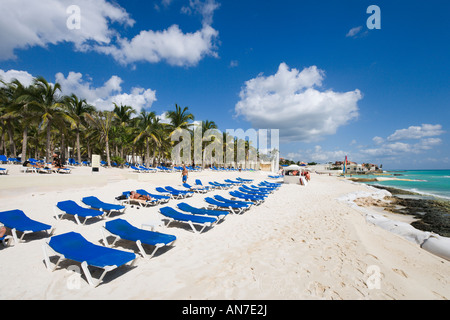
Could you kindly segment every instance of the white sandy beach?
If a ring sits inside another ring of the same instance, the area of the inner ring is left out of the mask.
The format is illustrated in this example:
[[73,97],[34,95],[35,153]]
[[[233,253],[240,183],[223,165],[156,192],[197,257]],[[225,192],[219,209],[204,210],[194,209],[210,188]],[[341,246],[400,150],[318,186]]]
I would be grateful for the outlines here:
[[[134,267],[118,269],[107,274],[102,284],[95,288],[89,286],[83,275],[81,279],[68,270],[72,263],[66,262],[53,272],[48,272],[43,261],[42,245],[47,237],[43,235],[25,237],[27,241],[14,246],[0,249],[0,299],[256,299],[450,299],[450,262],[434,255],[401,237],[367,222],[362,213],[337,199],[350,193],[367,190],[366,186],[345,181],[332,176],[312,174],[312,181],[306,186],[284,185],[262,204],[241,215],[230,215],[222,222],[201,234],[195,234],[183,225],[174,223],[167,228],[159,228],[158,231],[175,235],[178,240],[172,249],[162,249],[150,260],[139,259]],[[82,197],[93,195],[106,202],[112,202],[122,191],[139,189],[154,190],[155,186],[181,185],[180,173],[134,174],[128,169],[100,169],[100,173],[92,173],[90,168],[73,168],[71,175],[56,174],[46,175],[19,172],[20,166],[6,166],[10,171],[9,176],[0,176],[0,211],[21,209],[32,219],[56,226],[56,235],[71,231],[80,232],[87,240],[101,245],[100,228],[104,222],[92,220],[83,226],[77,225],[73,219],[54,220],[53,209],[58,201],[74,200],[80,203]],[[267,178],[266,173],[229,173],[205,171],[190,173],[188,182],[193,183],[197,177],[204,182],[240,177],[255,179],[255,183]],[[124,215],[114,215],[111,219],[120,217],[139,227],[144,223],[161,219],[157,207],[139,209],[128,207]],[[214,194],[228,195],[228,190],[195,195],[184,201],[195,206],[207,206],[204,197]],[[135,250],[135,246],[120,242],[117,249]],[[379,287],[370,286],[378,271],[380,272]],[[171,200],[168,205],[174,207],[183,200]],[[95,278],[101,273],[93,272]]]

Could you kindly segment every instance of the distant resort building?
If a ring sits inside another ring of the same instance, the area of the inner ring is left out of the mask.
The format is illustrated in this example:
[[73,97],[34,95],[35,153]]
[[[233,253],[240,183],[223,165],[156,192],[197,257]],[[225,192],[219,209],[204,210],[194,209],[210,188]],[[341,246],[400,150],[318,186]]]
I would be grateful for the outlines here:
[[[347,164],[345,170],[347,174],[365,174],[380,171],[380,170],[379,166],[374,164],[368,163],[358,164],[355,162],[351,161],[347,161]],[[344,165],[345,161],[336,161],[334,164],[332,163],[329,164],[328,170],[344,170]]]

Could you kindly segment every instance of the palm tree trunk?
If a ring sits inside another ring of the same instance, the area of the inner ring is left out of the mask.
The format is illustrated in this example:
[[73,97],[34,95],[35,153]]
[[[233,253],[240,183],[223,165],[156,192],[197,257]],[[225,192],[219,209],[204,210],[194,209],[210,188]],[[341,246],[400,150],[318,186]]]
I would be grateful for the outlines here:
[[4,148],[5,144],[5,131],[3,126],[1,127],[2,131],[0,143],[0,152],[1,154],[5,154]]
[[28,128],[26,125],[23,131],[23,135],[22,152],[22,157],[21,159],[23,163],[26,159],[27,161],[27,144]]
[[77,129],[76,134],[76,141],[77,155],[77,159],[78,163],[81,163],[81,158],[80,141],[80,134],[79,129]]
[[110,168],[111,165],[110,157],[109,146],[109,139],[107,135],[105,139],[106,143],[106,149],[107,163]]
[[60,160],[61,158],[61,164],[64,165],[66,161],[66,151],[65,140],[65,136],[63,132],[61,135],[61,155]]
[[10,153],[14,159],[16,156],[16,148],[14,140],[13,132],[12,127],[10,123],[8,123],[8,132],[10,143]]
[[149,144],[149,140],[147,136],[146,138],[146,147],[145,166],[148,167],[149,167],[150,161],[150,155]]
[[47,126],[47,130],[46,153],[46,162],[49,162],[51,158],[50,157],[50,146],[51,134],[51,130],[50,121],[48,121]]

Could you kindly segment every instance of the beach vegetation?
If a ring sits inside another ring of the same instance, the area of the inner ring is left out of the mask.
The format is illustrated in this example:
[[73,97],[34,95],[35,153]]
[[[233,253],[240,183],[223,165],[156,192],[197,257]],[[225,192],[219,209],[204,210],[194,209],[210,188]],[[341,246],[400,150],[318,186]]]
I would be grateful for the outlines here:
[[[210,119],[195,122],[195,117],[187,105],[183,107],[174,103],[174,109],[167,111],[162,117],[153,112],[145,109],[137,110],[131,105],[113,103],[108,110],[100,110],[84,97],[75,94],[63,95],[60,83],[51,83],[42,77],[37,77],[29,86],[25,86],[18,80],[0,83],[0,154],[13,158],[19,158],[22,163],[32,157],[42,160],[48,163],[52,161],[52,154],[57,153],[63,162],[70,160],[80,164],[84,161],[90,162],[93,154],[100,154],[106,166],[116,165],[121,166],[127,163],[139,163],[149,167],[173,162],[173,150],[179,149],[183,159],[190,159],[182,163],[206,166],[223,165],[224,155],[228,166],[241,166],[254,159],[259,152],[251,140],[257,137],[256,130],[251,137],[247,131],[243,133],[244,138],[229,132],[221,132],[216,122]],[[192,142],[199,138],[198,144],[188,142],[189,138]],[[185,142],[185,147],[179,148]]]
[[[113,103],[109,111],[99,110],[83,97],[74,94],[62,95],[60,83],[51,83],[41,76],[34,79],[30,86],[25,86],[18,80],[0,83],[0,153],[12,158],[18,158],[23,162],[31,157],[51,162],[53,153],[58,153],[62,160],[73,158],[78,163],[91,159],[92,154],[100,154],[109,167],[112,162],[120,166],[129,161],[133,163],[141,161],[147,166],[153,166],[170,161],[171,151],[176,143],[170,139],[177,130],[187,130],[194,136],[194,114],[190,112],[189,107],[174,106],[174,110],[167,111],[165,119],[145,109],[138,112],[133,106]],[[201,122],[201,131],[203,142],[201,147],[202,155],[207,144],[209,130],[217,129],[217,124],[211,120]],[[193,144],[190,152],[194,153]]]

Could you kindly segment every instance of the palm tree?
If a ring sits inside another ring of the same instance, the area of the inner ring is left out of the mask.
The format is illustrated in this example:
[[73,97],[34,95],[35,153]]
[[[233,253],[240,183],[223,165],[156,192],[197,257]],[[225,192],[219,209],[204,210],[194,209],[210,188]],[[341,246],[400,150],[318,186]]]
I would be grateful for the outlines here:
[[119,107],[116,103],[112,103],[114,104],[114,111],[116,115],[116,119],[119,124],[119,126],[124,127],[126,127],[129,123],[131,119],[131,115],[136,113],[136,111],[133,107],[121,104]]
[[31,85],[26,88],[19,80],[15,79],[7,85],[13,93],[12,97],[14,101],[10,106],[9,111],[17,116],[21,120],[20,122],[22,129],[22,152],[21,150],[22,158],[21,156],[23,162],[28,158],[27,155],[28,137],[28,133],[31,123],[34,122],[35,118],[34,114],[29,111],[28,104],[26,97],[30,95],[35,88],[35,87]]
[[115,113],[111,111],[97,111],[99,112],[94,112],[90,114],[85,112],[85,117],[89,123],[91,123],[97,130],[105,144],[106,154],[108,167],[112,165],[111,164],[109,146],[109,136],[111,129],[113,125],[113,121],[116,117]]
[[146,152],[145,159],[145,165],[148,167],[150,163],[150,150],[149,148],[150,144],[150,140],[154,141],[156,145],[159,140],[157,133],[158,128],[160,124],[159,119],[154,112],[149,112],[142,110],[137,120],[137,126],[139,130],[139,133],[134,140],[134,143],[145,137]]
[[[188,111],[188,107],[184,107],[183,109],[175,103],[175,111],[167,111],[167,118],[171,120],[167,127],[170,133],[168,137],[172,137],[176,131],[178,134],[182,130],[188,130],[192,135],[192,130],[188,129],[194,124],[188,122],[194,120],[194,115]],[[172,147],[175,141],[171,141]]]
[[192,113],[188,112],[188,107],[184,107],[183,110],[176,104],[175,103],[175,108],[177,108],[173,111],[168,111],[166,116],[170,119],[170,123],[169,128],[171,131],[171,135],[175,130],[180,129],[187,129],[194,124],[188,122],[190,121],[194,121],[194,116]]
[[[207,162],[205,151],[205,147],[206,147],[208,141],[212,142],[213,136],[211,133],[213,131],[210,131],[218,128],[215,122],[213,121],[205,120],[207,121],[202,121],[201,125],[202,131],[202,145],[203,163]],[[212,163],[212,158],[210,158],[208,163]]]
[[85,128],[83,124],[85,121],[85,114],[91,113],[95,111],[95,107],[87,103],[85,99],[80,100],[75,94],[71,94],[70,96],[66,96],[64,100],[67,110],[68,114],[73,120],[72,129],[75,129],[76,136],[76,140],[77,158],[78,163],[81,163],[81,158],[80,135],[81,130]]
[[225,160],[226,165],[234,166],[235,164],[235,156],[234,152],[235,148],[234,141],[234,137],[227,132],[223,132],[223,148],[224,146],[223,152]]
[[118,135],[116,139],[121,145],[120,157],[123,158],[124,152],[124,145],[128,144],[130,140],[129,138],[131,134],[132,129],[131,129],[133,122],[131,116],[137,112],[133,107],[121,104],[119,107],[115,102],[114,104],[114,111],[117,117],[116,120],[118,127]]
[[14,109],[15,100],[14,102],[14,93],[15,91],[13,87],[7,84],[2,81],[3,84],[6,84],[6,86],[0,88],[0,119],[2,123],[1,125],[3,130],[2,139],[4,138],[5,129],[9,138],[9,154],[15,157],[16,155],[16,148],[14,140],[14,127],[13,123],[17,118],[14,112],[10,112]]
[[55,124],[62,124],[62,119],[68,119],[62,107],[62,98],[58,95],[58,91],[61,91],[61,87],[59,83],[55,83],[54,85],[50,84],[42,77],[34,78],[33,84],[35,89],[28,93],[26,97],[29,109],[39,115],[40,123],[40,128],[42,129],[46,128],[46,161],[50,160],[51,127]]

